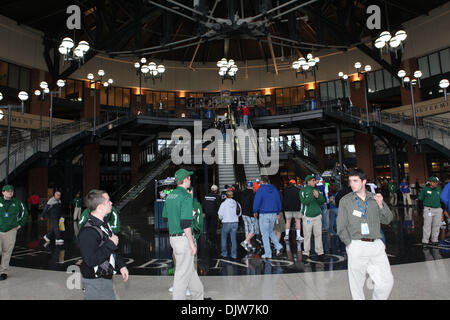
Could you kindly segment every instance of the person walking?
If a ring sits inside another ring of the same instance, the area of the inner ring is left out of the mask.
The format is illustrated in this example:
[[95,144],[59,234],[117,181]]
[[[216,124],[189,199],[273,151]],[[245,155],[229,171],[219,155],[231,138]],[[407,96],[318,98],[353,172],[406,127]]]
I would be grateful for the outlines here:
[[43,220],[48,212],[51,220],[52,228],[49,233],[45,234],[43,237],[46,242],[50,242],[52,237],[54,237],[56,245],[60,245],[64,244],[64,240],[60,237],[60,229],[59,225],[62,214],[61,193],[60,191],[55,191],[53,197],[49,199],[43,210],[41,214],[41,220]]
[[243,120],[244,126],[246,130],[248,127],[248,122],[249,114],[250,112],[248,106],[244,104],[242,108]]
[[366,281],[366,272],[374,283],[373,300],[384,300],[388,299],[393,286],[394,281],[389,262],[385,250],[385,244],[381,241],[380,224],[388,224],[393,220],[393,215],[386,203],[383,201],[383,197],[380,193],[374,194],[366,190],[365,186],[367,181],[366,173],[359,169],[353,169],[349,174],[349,181],[352,192],[344,196],[340,201],[337,222],[337,232],[341,241],[345,244],[348,258],[348,275],[351,294],[354,300],[365,300],[363,287]]
[[11,257],[15,244],[18,230],[24,227],[27,221],[28,216],[28,212],[25,205],[19,200],[14,197],[14,187],[11,185],[5,185],[2,189],[2,196],[0,199],[0,246],[1,252],[0,281],[6,280],[8,276],[9,265]]
[[80,267],[83,285],[85,289],[85,300],[116,300],[116,296],[114,291],[112,278],[118,271],[122,276],[123,281],[127,282],[129,275],[125,262],[117,252],[118,248],[119,238],[113,234],[108,224],[104,219],[106,215],[111,211],[112,203],[107,193],[102,190],[95,190],[88,193],[85,198],[85,202],[90,213],[88,219],[79,232],[78,239],[81,256],[83,260]]
[[245,240],[240,243],[243,248],[248,252],[252,252],[255,251],[255,247],[251,245],[251,240],[255,235],[259,235],[259,225],[257,220],[253,213],[253,206],[254,198],[255,194],[253,190],[253,184],[250,180],[246,184],[246,189],[242,191],[240,197],[242,209],[242,217],[244,222],[245,228]]
[[337,186],[335,184],[331,184],[329,188],[329,196],[330,194],[329,200],[330,210],[329,208],[330,214],[330,218],[329,227],[330,235],[336,235],[336,221],[338,214],[338,208],[335,200],[338,194]]
[[166,197],[162,215],[163,219],[168,222],[168,226],[170,238],[170,244],[173,250],[175,258],[175,270],[173,290],[173,300],[186,300],[186,289],[189,288],[193,300],[204,300],[204,289],[196,270],[194,266],[194,257],[197,252],[197,247],[194,239],[192,230],[193,210],[193,198],[187,191],[191,184],[191,176],[194,172],[182,168],[175,171],[175,178],[177,185],[176,189]]
[[396,206],[397,204],[397,193],[398,189],[397,187],[394,179],[393,179],[389,182],[388,187],[388,189],[390,193],[390,202],[391,206]]
[[73,213],[73,220],[75,221],[80,219],[81,212],[82,206],[82,200],[80,197],[80,192],[77,192],[77,193],[71,204],[72,204],[74,212]]
[[428,185],[421,189],[418,198],[419,201],[423,201],[423,217],[424,221],[423,225],[422,246],[425,247],[429,244],[430,236],[432,245],[438,245],[438,240],[439,234],[442,218],[442,212],[440,194],[441,196],[441,188],[437,185],[439,185],[439,178],[433,176],[428,179],[429,183],[429,187]]
[[263,258],[272,258],[272,252],[270,246],[269,237],[276,249],[276,257],[281,256],[284,247],[278,241],[274,231],[275,220],[280,219],[280,213],[282,209],[280,197],[278,190],[271,184],[269,184],[269,179],[266,175],[261,178],[261,184],[257,192],[256,192],[253,204],[253,214],[259,214],[259,225],[262,236],[265,254],[260,257]]
[[231,241],[232,245],[231,252],[231,259],[236,260],[237,258],[237,242],[236,235],[238,227],[239,219],[239,215],[241,217],[242,209],[239,203],[233,199],[233,191],[229,190],[226,193],[226,199],[220,206],[218,213],[219,218],[222,222],[221,245],[221,256],[226,259],[228,257],[227,244],[228,234],[230,234]]
[[324,203],[320,206],[322,214],[322,232],[328,232],[328,208],[327,204],[328,200],[327,194],[324,183],[323,182],[323,178],[319,176],[320,177],[316,177],[317,185],[316,183],[316,188],[323,194],[324,198]]
[[291,179],[289,182],[289,186],[284,190],[283,199],[283,207],[285,215],[286,222],[285,229],[285,234],[284,239],[286,243],[288,242],[292,219],[295,219],[296,235],[296,241],[303,241],[304,239],[301,235],[301,220],[302,216],[300,211],[301,205],[299,194],[300,189],[298,187],[295,180]]
[[409,185],[406,179],[403,179],[401,184],[400,182],[400,191],[402,192],[403,200],[403,204],[404,206],[408,205],[412,205],[412,201],[410,195],[411,191],[409,187]]
[[[113,233],[114,234],[118,234],[120,230],[120,226],[119,213],[117,209],[113,205],[112,208],[110,212],[106,214],[105,219],[106,222],[108,222]],[[81,229],[84,224],[87,220],[90,214],[90,212],[88,208],[86,208],[81,214],[81,215],[79,219],[79,228]],[[96,191],[95,189],[90,191],[91,192]]]
[[321,206],[325,201],[323,194],[315,188],[317,181],[313,175],[309,175],[305,177],[306,186],[299,192],[300,200],[302,204],[303,225],[304,239],[304,254],[305,258],[309,257],[311,244],[311,235],[314,234],[315,251],[321,261],[324,255],[322,239],[322,213]]
[[202,205],[204,210],[205,216],[206,231],[207,235],[207,240],[210,244],[214,244],[216,240],[217,230],[217,222],[218,212],[220,205],[222,201],[220,196],[218,193],[218,185],[211,185],[211,192],[205,195]]
[[33,223],[37,221],[38,219],[38,212],[41,201],[38,195],[33,191],[32,192],[30,196],[27,200],[31,214]]

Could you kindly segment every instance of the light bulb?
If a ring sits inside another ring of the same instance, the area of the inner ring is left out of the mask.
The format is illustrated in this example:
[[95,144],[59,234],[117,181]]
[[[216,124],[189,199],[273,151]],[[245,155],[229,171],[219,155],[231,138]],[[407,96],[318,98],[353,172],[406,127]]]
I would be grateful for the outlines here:
[[137,61],[134,65],[134,66],[136,69],[140,68],[140,63],[138,62]]
[[401,41],[395,36],[393,37],[389,40],[389,45],[393,48],[397,48],[401,43]]
[[28,100],[28,96],[29,97],[27,92],[23,91],[21,91],[20,93],[19,91],[18,97],[21,101],[25,101]]
[[140,64],[144,64],[148,61],[147,60],[144,56],[143,58],[141,58],[140,62],[142,63]]
[[307,54],[307,59],[310,60],[308,59],[312,59],[313,55],[310,53]]
[[148,65],[149,70],[152,71],[157,69],[156,63],[152,62],[151,61]]
[[163,65],[158,65],[157,67],[157,71],[160,73],[164,73],[165,71],[165,66]]
[[73,41],[70,37],[67,37],[63,39],[61,45],[69,49],[70,49],[74,46],[74,42]]
[[343,72],[339,72],[338,75],[340,77],[342,77],[344,75]]
[[406,74],[405,70],[399,70],[397,76],[398,74],[398,77],[402,78],[406,76]]
[[43,80],[40,84],[40,88],[43,89],[48,88],[48,83],[44,81]]
[[371,70],[371,66],[370,65],[366,65],[365,67],[365,71],[368,72],[372,71]]
[[40,96],[41,95],[41,91],[39,90],[35,90],[34,93],[36,96]]
[[442,79],[439,83],[439,87],[443,89],[446,89],[449,85],[449,80],[447,79]]
[[149,72],[150,71],[149,66],[145,65],[144,64],[141,68],[141,72],[145,74]]
[[375,42],[375,47],[379,49],[383,48],[385,45],[387,43],[380,38],[378,38]]
[[348,75],[346,73],[344,76],[343,74],[343,79],[346,80],[348,79]]
[[60,80],[57,81],[57,86],[60,87],[60,88],[65,86],[65,81],[60,79]]
[[104,70],[100,69],[99,71],[98,69],[98,75],[101,77],[103,77],[105,74]]
[[90,48],[90,47],[87,41],[80,41],[78,47],[83,51],[81,52],[86,53]]
[[395,37],[397,37],[400,41],[404,41],[407,37],[407,35],[406,31],[402,30],[400,30],[395,33]]
[[87,76],[87,77],[89,80],[93,80],[94,79],[94,75],[91,73],[90,72]]
[[387,31],[385,31],[381,33],[379,39],[380,39],[385,42],[388,42],[391,38],[391,34]]
[[414,77],[417,78],[421,78],[422,76],[422,72],[419,70],[418,70],[414,72]]
[[114,81],[112,81],[114,80],[110,78],[109,80],[108,78],[108,82],[111,86],[112,85]]
[[361,63],[360,62],[356,62],[354,65],[355,68],[357,69],[361,68]]
[[59,52],[64,55],[68,54],[68,53],[70,49],[61,44],[58,49]]

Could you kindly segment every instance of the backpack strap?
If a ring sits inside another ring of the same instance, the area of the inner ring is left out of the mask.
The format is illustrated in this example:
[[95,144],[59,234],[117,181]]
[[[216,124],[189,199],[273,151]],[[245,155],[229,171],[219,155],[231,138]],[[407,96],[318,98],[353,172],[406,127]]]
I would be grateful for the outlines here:
[[100,248],[104,243],[104,233],[99,227],[94,225],[90,219],[88,219],[84,225],[83,228],[91,228],[97,231],[98,234],[100,235],[101,241],[99,245]]

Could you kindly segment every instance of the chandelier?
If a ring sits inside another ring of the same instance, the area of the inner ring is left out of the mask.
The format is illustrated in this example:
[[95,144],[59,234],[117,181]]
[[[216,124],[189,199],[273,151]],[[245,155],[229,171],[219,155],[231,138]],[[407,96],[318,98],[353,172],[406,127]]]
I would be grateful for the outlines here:
[[64,63],[67,61],[78,61],[79,65],[84,63],[84,57],[87,52],[90,48],[88,42],[83,40],[79,42],[78,46],[74,48],[74,41],[69,37],[65,37],[62,41],[58,49],[61,54],[62,54],[64,59]]
[[155,83],[155,79],[160,79],[161,82],[162,80],[162,76],[165,71],[165,67],[163,64],[157,65],[153,62],[150,62],[147,66],[147,59],[145,58],[141,58],[140,61],[135,63],[134,66],[136,70],[137,73],[141,72],[144,77],[144,80],[148,79],[152,79],[153,83]]
[[390,51],[395,52],[397,58],[397,50],[400,49],[403,51],[403,43],[407,37],[407,33],[403,30],[400,30],[396,32],[394,36],[391,36],[390,32],[388,31],[383,31],[377,39],[376,39],[374,44],[377,49],[380,49],[380,53],[383,54],[384,50],[387,54]]
[[305,79],[306,77],[307,72],[314,72],[316,68],[317,70],[318,68],[318,63],[320,62],[320,58],[319,57],[315,57],[314,58],[311,53],[307,54],[307,60],[303,57],[302,57],[292,63],[292,67],[296,72],[296,78],[299,72],[300,73],[305,74]]
[[238,68],[233,59],[228,60],[225,58],[223,58],[217,62],[217,66],[219,69],[218,73],[221,78],[222,78],[222,84],[225,79],[230,79],[233,83],[235,79],[235,76],[238,70]]

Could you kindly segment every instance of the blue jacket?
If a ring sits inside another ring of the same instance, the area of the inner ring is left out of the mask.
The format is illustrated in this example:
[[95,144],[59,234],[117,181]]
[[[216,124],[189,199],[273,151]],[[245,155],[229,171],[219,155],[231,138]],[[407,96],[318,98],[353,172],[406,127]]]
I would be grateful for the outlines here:
[[445,209],[446,207],[447,211],[450,206],[450,183],[447,183],[443,190],[441,192],[440,197],[441,201],[445,204]]
[[257,192],[256,192],[253,204],[253,212],[259,212],[259,214],[274,213],[279,214],[282,209],[281,204],[280,195],[277,189],[273,185],[269,184],[261,184],[261,185]]
[[409,184],[404,182],[400,183],[400,191],[403,193],[410,193],[410,191]]

